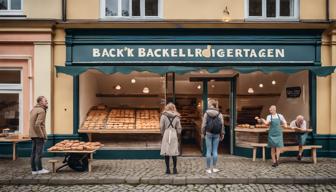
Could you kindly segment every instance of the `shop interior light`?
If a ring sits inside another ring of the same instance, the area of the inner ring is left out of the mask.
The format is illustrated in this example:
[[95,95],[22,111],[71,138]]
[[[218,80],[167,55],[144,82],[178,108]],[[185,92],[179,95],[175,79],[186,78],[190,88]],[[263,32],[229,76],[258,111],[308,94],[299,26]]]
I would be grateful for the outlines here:
[[133,84],[137,82],[136,81],[133,77],[133,79],[131,79],[131,83]]
[[276,81],[274,79],[272,82],[272,85],[275,85],[276,83]]
[[197,89],[201,89],[201,85],[199,85],[198,84]]
[[212,88],[215,88],[215,85],[211,85]]
[[259,87],[262,88],[263,88],[263,84],[259,84]]
[[253,94],[254,92],[253,88],[249,88],[248,91],[249,94]]
[[117,90],[121,90],[121,86],[120,85],[116,85],[115,88]]
[[149,88],[148,87],[144,87],[143,92],[144,93],[148,94],[149,92]]
[[211,79],[210,82],[214,82],[215,80],[216,79]]

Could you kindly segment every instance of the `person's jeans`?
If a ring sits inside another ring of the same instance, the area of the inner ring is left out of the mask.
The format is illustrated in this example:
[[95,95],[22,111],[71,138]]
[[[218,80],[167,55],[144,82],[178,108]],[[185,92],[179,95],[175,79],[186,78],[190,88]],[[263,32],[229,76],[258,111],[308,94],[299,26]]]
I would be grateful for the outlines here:
[[42,138],[32,138],[32,146],[31,161],[31,165],[32,171],[38,171],[42,170],[42,156],[44,144],[44,139]]
[[217,160],[218,156],[218,146],[220,138],[220,135],[218,134],[212,134],[207,132],[205,137],[206,147],[206,159],[207,169],[210,169],[211,167],[211,161],[213,161],[213,167],[217,166],[216,165]]

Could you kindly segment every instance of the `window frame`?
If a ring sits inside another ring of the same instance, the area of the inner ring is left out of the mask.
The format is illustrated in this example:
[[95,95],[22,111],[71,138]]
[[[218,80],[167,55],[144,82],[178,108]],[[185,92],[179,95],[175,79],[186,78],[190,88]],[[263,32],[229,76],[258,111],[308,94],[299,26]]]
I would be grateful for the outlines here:
[[249,16],[249,1],[251,0],[245,0],[245,20],[248,21],[299,21],[299,8],[300,8],[299,4],[299,0],[292,0],[294,1],[293,3],[294,15],[292,16],[280,16],[280,0],[275,0],[276,2],[276,16],[274,17],[267,17],[267,5],[266,1],[268,0],[261,0],[262,2],[262,16]]
[[163,19],[163,1],[165,0],[158,0],[158,16],[145,16],[145,0],[140,0],[140,16],[131,16],[132,15],[132,0],[128,0],[129,2],[129,16],[122,16],[122,1],[124,0],[117,0],[118,4],[118,15],[116,16],[106,16],[106,10],[105,12],[106,4],[106,0],[100,0],[100,19],[113,20],[154,20]]
[[8,5],[8,9],[6,10],[0,10],[0,16],[12,16],[19,15],[23,15],[23,0],[21,0],[21,9],[19,10],[12,10],[11,7],[11,1],[13,0],[7,0]]
[[1,71],[12,71],[10,70],[16,71],[20,71],[20,83],[16,83],[10,84],[0,83],[0,94],[18,94],[19,96],[19,130],[17,130],[21,135],[23,132],[23,98],[23,83],[22,79],[23,77],[22,68],[0,68]]

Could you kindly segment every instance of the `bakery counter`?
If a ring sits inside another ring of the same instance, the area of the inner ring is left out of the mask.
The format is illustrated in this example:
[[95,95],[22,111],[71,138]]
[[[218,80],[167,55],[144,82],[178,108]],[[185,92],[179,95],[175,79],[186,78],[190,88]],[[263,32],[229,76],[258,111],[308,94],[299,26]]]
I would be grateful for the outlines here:
[[[256,143],[267,143],[268,131],[269,128],[244,128],[236,127],[235,129],[236,135],[235,133],[236,139],[236,145],[242,147],[251,148],[251,144]],[[296,144],[296,133],[311,132],[312,132],[312,129],[307,129],[306,131],[302,131],[298,129],[294,128],[295,129],[289,128],[283,128],[283,135],[284,143],[285,145],[289,145]]]

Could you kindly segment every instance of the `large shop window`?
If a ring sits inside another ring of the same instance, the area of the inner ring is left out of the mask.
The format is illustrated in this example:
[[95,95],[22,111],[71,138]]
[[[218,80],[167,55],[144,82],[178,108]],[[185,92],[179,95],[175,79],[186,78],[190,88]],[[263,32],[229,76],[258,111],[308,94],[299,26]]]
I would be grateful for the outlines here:
[[23,0],[0,0],[0,15],[22,15],[23,13]]
[[290,75],[278,72],[273,72],[270,74],[264,74],[260,72],[256,72],[248,74],[242,74],[239,76],[237,88],[237,124],[246,124],[255,125],[256,123],[254,117],[257,116],[264,118],[266,118],[269,113],[269,108],[272,104],[277,106],[277,112],[283,115],[288,123],[295,119],[299,115],[303,115],[307,122],[307,126],[310,126],[309,101],[309,76],[307,71],[300,72]]
[[297,20],[298,18],[298,12],[299,8],[298,4],[298,0],[245,0],[246,8],[246,19],[249,20]]
[[122,18],[137,19],[151,19],[160,18],[162,14],[162,12],[161,5],[163,0],[101,0],[101,17],[109,19],[109,18],[114,19]]
[[3,129],[9,129],[12,131],[22,131],[22,86],[21,71],[18,69],[0,69],[0,131],[2,132]]

